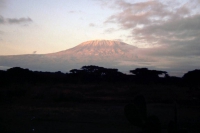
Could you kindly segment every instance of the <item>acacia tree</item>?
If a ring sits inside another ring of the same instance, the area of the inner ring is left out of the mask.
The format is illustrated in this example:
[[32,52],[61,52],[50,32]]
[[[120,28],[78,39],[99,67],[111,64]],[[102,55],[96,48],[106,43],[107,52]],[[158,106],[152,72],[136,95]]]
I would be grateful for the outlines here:
[[148,68],[137,68],[134,70],[130,70],[130,74],[131,73],[137,76],[137,77],[146,78],[158,78],[159,76],[160,75],[165,74],[166,76],[167,72],[166,71],[162,71],[152,70],[148,70]]
[[117,70],[119,69],[114,69],[101,67],[92,65],[88,66],[82,66],[84,67],[80,68],[88,74],[99,75],[99,76],[106,75],[117,75],[122,74]]
[[91,65],[89,66],[83,66],[81,69],[87,73],[90,74],[101,75],[102,72],[105,68],[97,66]]

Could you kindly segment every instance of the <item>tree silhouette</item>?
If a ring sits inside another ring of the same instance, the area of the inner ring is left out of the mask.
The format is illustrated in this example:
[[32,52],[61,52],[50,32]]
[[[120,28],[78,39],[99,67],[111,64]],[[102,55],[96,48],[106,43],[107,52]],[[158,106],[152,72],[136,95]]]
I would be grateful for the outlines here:
[[185,74],[184,73],[183,79],[188,82],[198,84],[199,82],[200,74],[200,70],[196,69],[197,70],[190,71]]
[[84,66],[80,69],[86,72],[85,73],[92,75],[99,76],[111,76],[111,75],[113,76],[116,75],[114,76],[118,75],[122,75],[122,73],[117,70],[119,69],[114,69],[101,67],[92,65],[88,66]]
[[146,78],[158,78],[159,76],[160,75],[165,74],[166,76],[167,72],[166,71],[162,71],[152,70],[148,70],[148,68],[137,68],[134,70],[130,70],[130,74],[131,73],[137,76],[137,77]]
[[196,69],[197,70],[190,71],[183,75],[182,80],[183,78],[183,84],[184,84],[189,87],[191,91],[199,90],[200,88],[200,84],[199,80],[200,76],[200,70]]

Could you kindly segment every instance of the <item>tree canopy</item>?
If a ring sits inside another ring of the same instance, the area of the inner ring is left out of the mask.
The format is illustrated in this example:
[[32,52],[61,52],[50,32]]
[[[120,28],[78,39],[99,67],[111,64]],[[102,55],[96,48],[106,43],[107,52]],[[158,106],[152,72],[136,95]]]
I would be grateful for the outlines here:
[[148,68],[137,68],[134,70],[130,70],[130,74],[131,73],[137,76],[138,77],[145,77],[158,78],[159,76],[160,75],[165,74],[166,76],[167,72],[165,71],[152,70],[148,70]]

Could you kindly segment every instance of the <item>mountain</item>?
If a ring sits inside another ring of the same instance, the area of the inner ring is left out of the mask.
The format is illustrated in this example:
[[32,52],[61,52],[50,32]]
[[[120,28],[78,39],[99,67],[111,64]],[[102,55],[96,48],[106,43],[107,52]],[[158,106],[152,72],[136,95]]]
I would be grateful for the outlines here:
[[119,41],[101,40],[91,40],[93,41],[88,41],[80,44],[70,49],[54,53],[44,54],[34,54],[22,55],[4,56],[0,56],[0,66],[14,67],[18,66],[19,67],[28,68],[32,70],[47,71],[64,71],[66,72],[72,69],[81,67],[84,65],[97,65],[105,67],[111,67],[118,68],[125,65],[133,66],[133,64],[138,62],[145,61],[149,61],[149,59],[144,55],[139,54],[140,49],[136,47]]
[[76,60],[83,61],[91,61],[91,60],[95,61],[99,60],[99,61],[115,59],[133,59],[135,55],[133,54],[134,52],[137,47],[121,42],[117,41],[101,40],[92,40],[94,41],[89,41],[82,43],[79,45],[73,48],[59,52],[50,54],[46,54],[46,56],[50,57],[61,58],[75,58]]

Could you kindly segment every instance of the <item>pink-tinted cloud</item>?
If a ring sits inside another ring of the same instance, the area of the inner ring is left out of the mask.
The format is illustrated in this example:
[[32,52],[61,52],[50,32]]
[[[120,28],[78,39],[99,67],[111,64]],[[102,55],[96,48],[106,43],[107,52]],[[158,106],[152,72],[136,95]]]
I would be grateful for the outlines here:
[[[171,3],[165,3],[158,0],[133,3],[127,2],[124,0],[116,0],[115,3],[115,9],[119,10],[118,12],[110,16],[104,23],[118,24],[119,28],[132,31],[130,36],[139,43],[145,43],[149,45],[169,45],[177,50],[181,47],[182,50],[185,49],[191,50],[191,54],[194,54],[197,47],[200,51],[199,43],[196,43],[199,41],[200,29],[200,9],[194,7],[195,3],[189,1],[184,3],[179,3],[171,1]],[[174,53],[175,55],[178,53]]]

